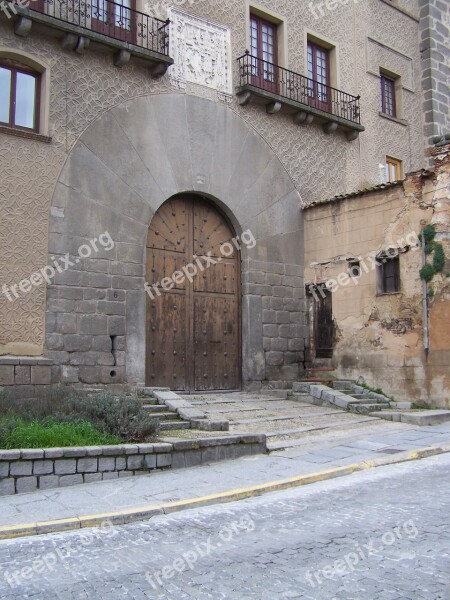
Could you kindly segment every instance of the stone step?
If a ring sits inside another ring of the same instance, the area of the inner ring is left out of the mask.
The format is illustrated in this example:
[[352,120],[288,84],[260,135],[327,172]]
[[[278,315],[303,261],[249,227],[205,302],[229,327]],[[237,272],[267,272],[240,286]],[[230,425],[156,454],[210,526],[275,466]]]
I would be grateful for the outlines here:
[[366,402],[360,402],[356,404],[350,404],[349,407],[350,412],[361,414],[367,414],[369,415],[373,413],[375,417],[379,411],[386,409],[386,403],[367,403],[367,399]]
[[179,417],[177,413],[169,412],[158,413],[154,412],[156,413],[149,413],[152,418],[157,419],[161,421],[173,421],[179,419]]
[[163,405],[158,405],[155,400],[155,403],[147,403],[143,405],[144,410],[146,410],[146,412],[153,413],[165,413],[172,412],[169,408]]
[[159,406],[159,404],[157,400],[155,398],[151,397],[143,397],[139,399],[141,399],[143,403],[143,407],[150,406]]
[[160,431],[164,431],[182,429],[190,429],[191,425],[190,421],[174,421],[172,422],[161,422],[160,425]]
[[289,399],[298,403],[312,404],[312,398],[309,394],[303,393],[292,393],[289,397]]
[[264,389],[260,391],[263,396],[267,396],[273,398],[280,399],[284,399],[288,398],[288,394],[289,390],[281,389],[270,389],[264,390]]
[[353,392],[353,387],[354,383],[352,381],[346,380],[335,380],[332,385],[333,389],[339,390],[341,391],[348,390],[352,390]]
[[165,391],[170,391],[170,388],[158,387],[146,387],[142,388],[138,388],[136,391],[137,395],[142,396],[152,396],[155,390],[156,391],[162,391],[167,392]]
[[399,409],[408,410],[412,409],[413,403],[411,402],[390,402],[390,404],[391,408],[395,409]]
[[428,426],[437,425],[450,421],[450,411],[446,410],[427,410],[421,411],[401,412],[393,410],[388,410],[386,411],[382,411],[372,414],[375,416],[388,420],[420,426]]

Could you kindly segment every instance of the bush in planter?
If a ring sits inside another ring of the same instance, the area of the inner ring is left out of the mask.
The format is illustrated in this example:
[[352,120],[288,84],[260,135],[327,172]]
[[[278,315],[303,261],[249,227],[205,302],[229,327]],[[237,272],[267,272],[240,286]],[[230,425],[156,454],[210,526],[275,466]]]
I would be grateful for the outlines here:
[[0,394],[0,417],[7,417],[11,420],[20,418],[28,422],[33,421],[45,422],[46,418],[63,423],[76,423],[83,420],[89,422],[97,429],[106,435],[120,436],[123,441],[129,441],[142,442],[157,434],[159,430],[159,421],[153,418],[142,408],[142,402],[139,398],[126,396],[114,397],[107,393],[85,397],[64,386],[59,386],[44,397],[33,399],[24,399],[16,398],[8,392]]
[[124,396],[117,398],[105,393],[89,397],[85,397],[78,395],[70,395],[66,401],[66,409],[64,414],[58,415],[59,419],[68,417],[75,419],[84,418],[90,422],[102,432],[120,436],[123,440],[134,441],[144,441],[148,437],[156,435],[159,430],[159,421],[153,418],[142,408],[142,402],[139,398]]

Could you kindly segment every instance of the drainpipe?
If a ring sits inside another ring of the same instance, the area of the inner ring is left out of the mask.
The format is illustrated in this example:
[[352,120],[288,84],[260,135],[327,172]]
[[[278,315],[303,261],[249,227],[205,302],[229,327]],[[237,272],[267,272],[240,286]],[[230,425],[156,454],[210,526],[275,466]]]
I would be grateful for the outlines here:
[[[428,285],[426,281],[427,280],[423,280],[423,303],[424,335],[424,347],[426,358],[428,358],[429,350],[429,333],[428,310]],[[423,230],[421,234],[422,248],[422,263],[424,267],[426,263],[425,242]]]

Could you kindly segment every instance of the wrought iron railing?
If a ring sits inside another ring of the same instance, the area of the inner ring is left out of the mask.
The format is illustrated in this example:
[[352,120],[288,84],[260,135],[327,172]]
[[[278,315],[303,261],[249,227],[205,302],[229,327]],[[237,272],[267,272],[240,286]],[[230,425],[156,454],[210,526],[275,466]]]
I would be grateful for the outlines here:
[[[168,56],[169,50],[169,22],[161,20],[131,8],[131,2],[126,1],[122,4],[108,0],[31,0],[29,5],[30,9],[67,23],[81,27],[87,30],[97,32],[117,40],[125,41],[136,46]],[[12,0],[19,5],[18,0]]]
[[240,86],[250,85],[284,98],[327,113],[360,125],[360,96],[354,96],[317,81],[251,55],[247,53],[238,59],[239,64]]

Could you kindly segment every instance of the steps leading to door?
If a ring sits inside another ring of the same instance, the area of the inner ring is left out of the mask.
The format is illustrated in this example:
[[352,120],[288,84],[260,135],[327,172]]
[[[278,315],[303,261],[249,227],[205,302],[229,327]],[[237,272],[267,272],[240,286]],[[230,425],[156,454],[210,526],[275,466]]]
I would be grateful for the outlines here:
[[312,398],[311,403],[321,406],[332,405],[337,406],[349,412],[357,413],[393,421],[421,425],[428,425],[439,424],[450,420],[450,411],[414,410],[411,402],[397,403],[387,396],[370,390],[348,380],[336,380],[326,385],[312,381],[304,381],[293,383],[292,398],[297,394],[309,394]]

